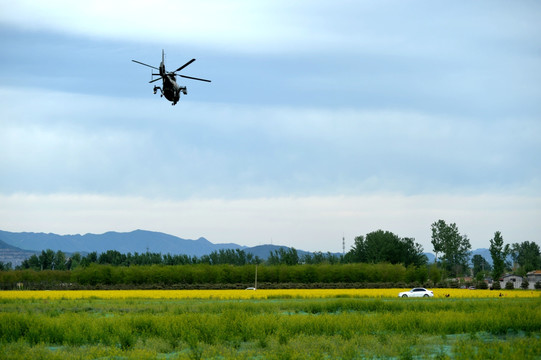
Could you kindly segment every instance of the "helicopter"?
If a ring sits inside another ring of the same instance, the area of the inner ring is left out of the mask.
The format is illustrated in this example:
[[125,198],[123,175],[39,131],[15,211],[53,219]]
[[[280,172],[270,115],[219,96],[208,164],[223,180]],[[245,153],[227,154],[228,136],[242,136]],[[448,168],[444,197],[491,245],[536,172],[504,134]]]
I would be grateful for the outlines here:
[[159,71],[159,74],[152,73],[152,76],[159,76],[159,78],[152,80],[148,83],[152,83],[161,79],[162,79],[162,87],[154,86],[153,92],[155,95],[159,89],[161,93],[160,97],[164,96],[167,100],[171,101],[173,106],[180,100],[180,92],[187,96],[187,90],[186,86],[179,86],[176,81],[176,77],[177,75],[184,78],[207,82],[212,82],[210,80],[183,75],[175,74],[195,61],[197,59],[192,59],[174,71],[170,72],[166,72],[164,61],[164,51],[162,48],[162,59],[159,68],[146,64],[136,60],[131,60],[134,62],[151,68]]

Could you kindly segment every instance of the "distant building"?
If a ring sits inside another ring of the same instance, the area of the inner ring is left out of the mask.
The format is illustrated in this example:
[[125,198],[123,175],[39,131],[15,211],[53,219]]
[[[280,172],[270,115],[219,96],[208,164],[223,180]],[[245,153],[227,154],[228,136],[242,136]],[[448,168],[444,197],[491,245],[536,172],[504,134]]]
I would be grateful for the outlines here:
[[505,289],[506,284],[509,282],[513,283],[515,289],[520,289],[522,284],[523,278],[519,276],[511,274],[507,274],[500,278],[500,285],[502,289]]
[[535,285],[536,282],[541,281],[541,270],[533,270],[535,271],[528,272],[527,275],[527,280],[529,284],[529,289],[535,289],[534,285]]

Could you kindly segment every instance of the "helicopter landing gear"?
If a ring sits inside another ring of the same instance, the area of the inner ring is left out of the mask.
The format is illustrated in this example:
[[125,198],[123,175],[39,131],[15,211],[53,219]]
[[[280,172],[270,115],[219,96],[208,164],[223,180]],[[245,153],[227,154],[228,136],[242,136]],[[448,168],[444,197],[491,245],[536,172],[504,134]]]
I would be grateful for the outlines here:
[[158,86],[154,86],[154,87],[153,91],[155,95],[157,92],[157,90],[160,90],[161,94],[160,97],[163,97],[163,90],[159,87]]

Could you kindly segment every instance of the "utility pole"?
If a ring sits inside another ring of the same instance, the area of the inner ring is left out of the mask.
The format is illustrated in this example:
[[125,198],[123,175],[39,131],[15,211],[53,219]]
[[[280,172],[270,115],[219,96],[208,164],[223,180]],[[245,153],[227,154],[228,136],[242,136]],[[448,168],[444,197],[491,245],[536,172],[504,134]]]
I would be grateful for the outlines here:
[[255,280],[254,289],[257,289],[257,265],[256,263],[255,274]]

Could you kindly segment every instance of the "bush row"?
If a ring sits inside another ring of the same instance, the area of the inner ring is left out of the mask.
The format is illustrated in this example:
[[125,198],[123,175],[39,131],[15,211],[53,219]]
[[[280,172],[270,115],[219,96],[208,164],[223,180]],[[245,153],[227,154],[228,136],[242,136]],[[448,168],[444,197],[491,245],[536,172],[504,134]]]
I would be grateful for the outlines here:
[[[37,271],[31,269],[0,272],[0,286],[4,289],[16,288],[18,283],[23,283],[25,288],[94,288],[98,287],[117,288],[126,286],[132,288],[144,288],[160,286],[164,288],[209,288],[227,288],[243,286],[253,286],[255,278],[255,265],[236,266],[232,265],[208,265],[204,264],[165,266],[161,265],[120,267],[93,264],[85,268],[80,267],[74,270],[59,270]],[[285,283],[297,287],[311,287],[320,288],[344,284],[337,287],[348,287],[354,284],[356,288],[369,284],[383,284],[376,287],[386,287],[391,284],[424,284],[427,280],[427,267],[418,267],[387,264],[360,264],[329,264],[288,266],[284,265],[270,266],[258,266],[257,271],[257,280],[260,285],[264,284],[269,288],[279,284],[283,288]]]

